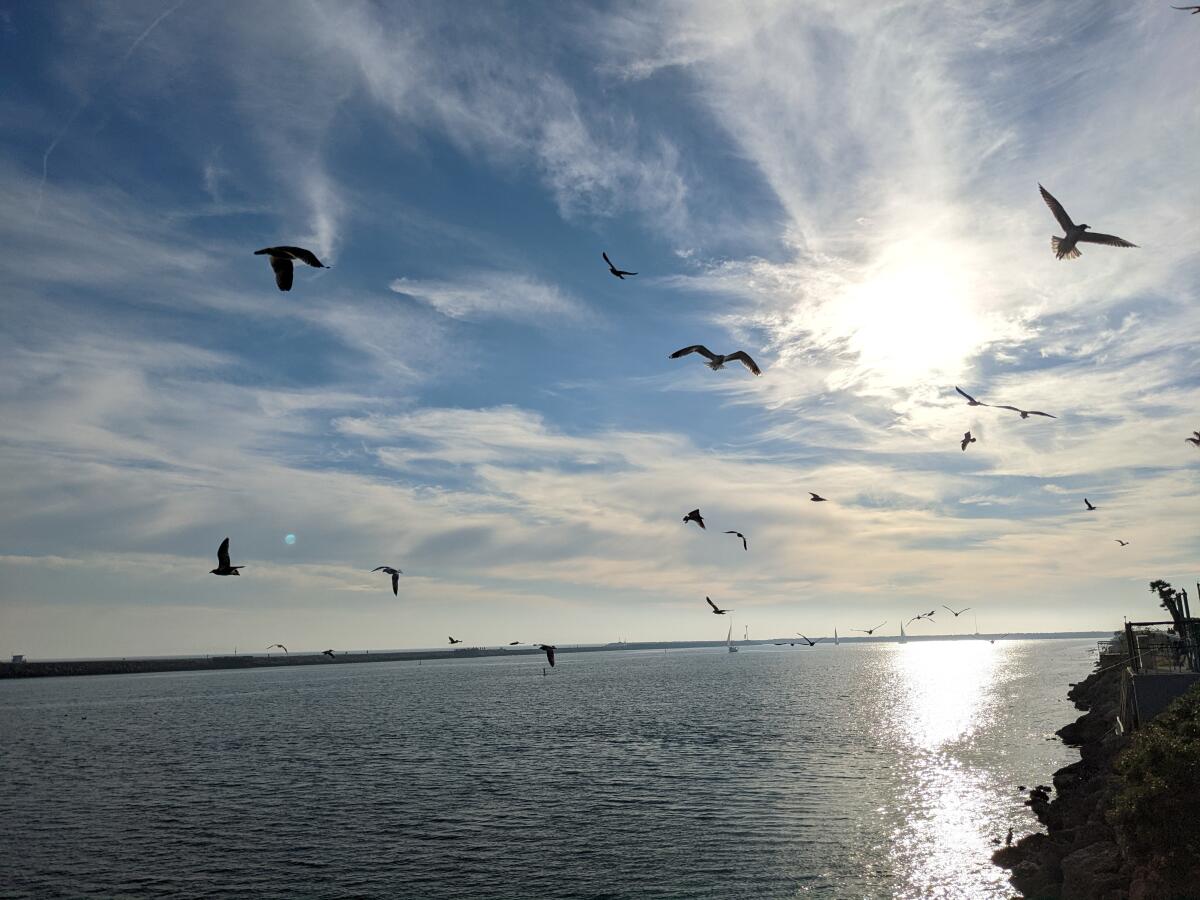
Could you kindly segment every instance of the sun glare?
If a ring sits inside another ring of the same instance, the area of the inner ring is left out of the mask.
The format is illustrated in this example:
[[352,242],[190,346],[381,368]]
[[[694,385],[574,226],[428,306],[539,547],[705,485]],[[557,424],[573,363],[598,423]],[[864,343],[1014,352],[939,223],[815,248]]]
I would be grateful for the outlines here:
[[935,372],[955,372],[987,337],[987,325],[972,298],[971,272],[962,259],[963,249],[947,242],[929,241],[920,242],[906,241],[891,248],[866,280],[848,289],[836,306],[834,329],[848,338],[850,348],[858,354],[861,368],[884,379],[889,385],[906,384]]

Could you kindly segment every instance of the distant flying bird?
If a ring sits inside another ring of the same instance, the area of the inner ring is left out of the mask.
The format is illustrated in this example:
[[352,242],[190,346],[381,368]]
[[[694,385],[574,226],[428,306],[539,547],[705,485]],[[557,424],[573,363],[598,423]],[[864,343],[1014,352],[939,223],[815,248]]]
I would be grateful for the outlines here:
[[451,636],[448,637],[450,645],[453,645],[463,643],[463,640],[455,639]]
[[722,369],[727,362],[740,361],[756,376],[762,375],[761,370],[751,357],[743,351],[737,351],[727,355],[715,354],[702,345],[693,345],[681,349],[671,354],[669,358],[676,359],[692,353],[698,353],[708,359],[707,366],[714,371]]
[[1093,511],[1099,508],[1090,503],[1090,502],[1085,496],[1085,506],[1088,511]]
[[621,270],[616,267],[608,257],[606,252],[602,252],[602,255],[606,263],[608,264],[610,273],[619,279],[623,281],[625,276],[635,276],[639,273],[629,271]]
[[293,283],[293,260],[302,262],[312,267],[327,268],[312,252],[304,248],[289,246],[279,246],[266,248],[256,251],[254,255],[269,255],[270,264],[275,274],[276,284],[280,291],[290,291]]
[[873,635],[873,633],[887,623],[885,622],[878,625],[870,629],[851,629],[852,631],[856,631],[861,633],[865,633],[869,635]]
[[509,646],[513,646],[518,645],[522,642],[516,641],[511,641],[513,642],[509,642]]
[[726,531],[723,533],[729,534],[733,534],[742,540],[744,550],[748,550],[748,545],[745,536],[741,533],[737,531]]
[[969,607],[962,610],[956,611],[951,608],[947,606],[943,606],[943,608],[951,612],[954,616],[956,618],[964,612],[972,608]]
[[712,609],[712,613],[718,615],[723,615],[732,610],[719,608],[710,598],[706,596],[706,601]]
[[398,584],[399,576],[404,573],[399,569],[387,566],[381,566],[371,570],[374,572],[383,571],[391,576],[394,595],[398,595]]
[[1009,405],[995,405],[994,408],[1011,410],[1019,413],[1022,419],[1028,419],[1030,415],[1042,416],[1052,418],[1057,418],[1057,416],[1041,411],[1025,410]]
[[1121,547],[1123,547],[1127,546],[1130,542],[1119,539],[1113,539],[1118,543],[1119,543]]
[[288,653],[288,649],[286,646],[277,643],[269,646],[265,649],[269,650],[275,648],[279,648],[284,650],[285,654]]
[[699,509],[694,509],[683,517],[683,524],[687,524],[690,520],[696,522],[702,529],[706,529],[704,521],[700,513]]
[[210,571],[211,574],[222,576],[236,576],[240,575],[239,570],[245,566],[230,566],[229,546],[230,540],[227,536],[219,546],[217,554],[218,558],[218,567]]
[[977,439],[972,436],[970,431],[968,430],[964,435],[960,443],[961,450],[965,451],[968,445],[977,441]]
[[327,649],[323,651],[322,650],[322,654],[331,658],[334,658],[334,651],[331,649]]
[[961,395],[968,400],[968,405],[972,407],[981,406],[988,406],[990,405],[979,401],[956,386],[955,390]]
[[814,641],[808,638],[804,635],[800,633],[796,633],[810,646],[814,646],[818,643],[824,639],[818,639]]
[[827,502],[827,498],[825,498],[816,493],[810,491],[810,502]]
[[1076,225],[1069,217],[1060,203],[1043,187],[1039,183],[1039,189],[1044,200],[1065,233],[1063,239],[1056,236],[1051,239],[1052,249],[1058,259],[1077,259],[1082,253],[1075,247],[1078,242],[1094,243],[1117,247],[1132,248],[1138,246],[1117,236],[1100,233],[1089,233],[1087,224]]
[[1195,431],[1197,432],[1193,432],[1194,437],[1185,438],[1185,441],[1192,443],[1196,447],[1200,448],[1200,431]]
[[1200,6],[1192,6],[1178,7],[1172,6],[1171,8],[1176,10],[1183,11],[1189,11],[1193,15],[1200,14]]
[[555,652],[557,648],[553,645],[539,644],[539,649],[545,652],[550,666],[555,667]]

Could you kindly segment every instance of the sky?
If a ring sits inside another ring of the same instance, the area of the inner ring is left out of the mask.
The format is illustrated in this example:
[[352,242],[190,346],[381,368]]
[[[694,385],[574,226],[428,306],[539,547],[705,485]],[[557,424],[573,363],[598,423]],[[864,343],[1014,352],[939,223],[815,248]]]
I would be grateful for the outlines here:
[[[0,3],[0,652],[53,657],[253,651],[277,641],[304,649],[434,647],[453,635],[469,645],[723,638],[729,623],[706,612],[709,595],[755,636],[844,633],[947,605],[974,610],[913,631],[1007,631],[1117,629],[1123,618],[1160,619],[1148,581],[1196,582],[1200,453],[1183,439],[1199,428],[1200,234],[1200,21],[1159,2],[943,0],[603,3],[296,3],[103,0]],[[1137,243],[1137,250],[1085,245],[1080,260],[1056,261],[1048,243],[1058,227],[1036,191],[1039,181],[1080,221]],[[291,293],[278,292],[260,247],[308,246],[333,268],[299,268]],[[764,375],[667,356],[691,343],[751,353]],[[955,385],[985,401],[1053,412],[1057,420],[965,405]],[[217,543],[229,535],[241,578],[212,577]],[[404,569],[397,598],[376,565]],[[611,278],[600,252],[637,277]],[[709,529],[680,522],[699,506]]]

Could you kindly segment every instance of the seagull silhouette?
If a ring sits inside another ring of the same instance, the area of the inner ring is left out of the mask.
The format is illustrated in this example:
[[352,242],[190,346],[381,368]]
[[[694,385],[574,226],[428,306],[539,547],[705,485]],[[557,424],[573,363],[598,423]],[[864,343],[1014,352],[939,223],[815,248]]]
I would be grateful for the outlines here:
[[1025,410],[1009,405],[994,405],[994,408],[1011,410],[1019,413],[1022,419],[1028,419],[1030,415],[1042,416],[1052,418],[1057,418],[1057,416],[1041,411]]
[[1090,503],[1090,502],[1086,497],[1084,498],[1087,511],[1093,511],[1099,508]]
[[383,571],[391,576],[394,595],[398,595],[398,584],[399,576],[403,574],[401,570],[388,566],[381,566],[371,570],[374,572]]
[[1119,539],[1113,539],[1122,547],[1123,547],[1127,546],[1130,542]]
[[962,452],[966,450],[968,445],[977,441],[977,439],[973,437],[969,429],[964,435],[960,443]]
[[955,390],[961,395],[968,400],[968,405],[972,407],[981,406],[988,406],[990,405],[979,401],[956,386]]
[[810,502],[827,502],[827,498],[825,498],[816,493],[810,491]]
[[270,645],[265,649],[269,650],[275,648],[279,648],[284,650],[285,654],[289,653],[288,652],[288,648],[281,644],[277,643],[277,644]]
[[522,642],[516,641],[511,641],[513,642],[509,642],[509,646],[513,646],[518,645]]
[[460,639],[456,639],[451,636],[450,635],[448,639],[450,645],[460,644],[464,642]]
[[887,623],[885,622],[878,625],[870,629],[851,629],[852,631],[856,631],[861,633],[865,633],[869,635],[873,635],[873,633]]
[[1191,15],[1200,14],[1200,6],[1188,6],[1180,7],[1172,6],[1171,8],[1176,10],[1183,11],[1189,11]]
[[964,612],[970,609],[969,607],[962,610],[956,611],[951,608],[947,606],[943,606],[943,608],[951,612],[956,618]]
[[685,515],[682,520],[685,525],[690,521],[696,522],[702,529],[706,529],[706,526],[698,508]]
[[748,546],[747,541],[745,537],[741,532],[735,531],[726,531],[723,533],[729,534],[733,534],[742,540],[744,550],[748,550]]
[[322,654],[331,658],[334,658],[334,651],[331,649],[327,649],[323,651],[322,650]]
[[811,640],[801,633],[796,634],[803,639],[810,647],[815,645],[820,642],[823,638],[815,641]]
[[557,648],[553,645],[539,644],[538,648],[545,652],[550,666],[555,667],[555,652]]
[[1138,246],[1117,236],[1100,233],[1091,233],[1087,224],[1075,225],[1062,206],[1040,183],[1039,188],[1043,199],[1066,234],[1062,239],[1054,235],[1051,240],[1052,250],[1058,259],[1077,259],[1081,254],[1076,245],[1079,242],[1094,243],[1117,247],[1132,248]]
[[712,613],[716,615],[723,615],[732,610],[719,608],[710,598],[706,596],[706,601],[712,609]]
[[698,353],[708,359],[707,366],[714,371],[722,369],[727,362],[740,361],[756,376],[762,375],[761,370],[751,357],[741,350],[725,355],[715,354],[702,345],[694,345],[680,349],[671,354],[669,358],[677,359],[692,353]]
[[222,576],[236,576],[240,575],[239,569],[245,566],[231,566],[230,561],[229,548],[230,540],[227,536],[220,545],[217,552],[218,560],[218,567],[210,571],[211,574]]
[[1196,447],[1200,448],[1200,431],[1195,431],[1197,432],[1193,432],[1194,437],[1185,438],[1185,441],[1191,443]]
[[639,273],[635,272],[621,270],[616,267],[608,257],[606,252],[602,252],[602,255],[606,263],[608,264],[610,273],[619,279],[623,281],[625,276],[635,276]]
[[255,251],[254,255],[269,255],[270,264],[274,272],[277,286],[280,291],[290,291],[293,283],[293,260],[302,262],[312,267],[327,268],[312,252],[304,248],[289,246],[270,247]]

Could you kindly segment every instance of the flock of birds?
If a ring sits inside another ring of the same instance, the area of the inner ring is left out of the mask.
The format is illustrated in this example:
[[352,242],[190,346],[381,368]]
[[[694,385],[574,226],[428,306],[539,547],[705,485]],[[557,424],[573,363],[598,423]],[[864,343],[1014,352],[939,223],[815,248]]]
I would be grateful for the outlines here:
[[[1039,194],[1064,232],[1062,236],[1051,236],[1051,250],[1059,260],[1080,258],[1079,244],[1094,244],[1131,249],[1137,245],[1118,236],[1091,231],[1089,225],[1075,223],[1058,200],[1039,183]],[[255,255],[267,255],[279,291],[291,291],[294,281],[294,264],[299,263],[315,268],[329,268],[311,250],[294,246],[274,246],[255,251]],[[746,351],[740,350],[724,354],[715,353],[702,344],[692,344],[671,353],[669,359],[679,359],[693,354],[700,355],[711,370],[720,371],[728,363],[739,362],[755,376],[762,376],[762,369]],[[983,407],[1016,412],[1023,421],[1033,417],[1058,418],[1052,413],[1005,404],[985,403],[955,385],[955,391],[965,399],[969,407]],[[218,566],[210,573],[222,576],[238,576],[243,566],[231,566],[228,536],[218,548]],[[398,597],[401,568],[390,566],[379,566],[372,570],[390,576],[393,593]],[[619,268],[604,251],[602,256],[610,274],[622,281],[639,273]],[[682,517],[684,525],[691,523],[706,531],[706,524],[700,509],[695,508]],[[544,651],[550,666],[554,667],[556,646],[542,642],[529,645]],[[713,615],[725,615],[733,610],[721,607],[706,595],[705,600]],[[968,429],[959,442],[962,452],[979,440]],[[917,621],[933,621],[934,610],[913,617],[902,624],[906,627]],[[748,539],[742,531],[730,529],[723,532],[737,538],[748,552]],[[870,636],[885,625],[886,621],[874,627],[850,630]],[[828,498],[810,490],[810,502],[828,502]],[[1200,449],[1200,430],[1187,440]],[[1084,497],[1085,508],[1089,513],[1100,508]],[[810,647],[824,639],[812,640],[797,632],[798,636]],[[944,607],[956,618],[965,611]],[[1114,539],[1123,549],[1130,543],[1124,539]],[[1200,13],[1200,6],[1178,8]],[[450,635],[449,642],[452,646],[463,642]],[[322,652],[333,659],[334,651],[329,648]],[[283,644],[273,644],[268,649],[280,648],[287,652]],[[516,646],[522,643],[514,640],[508,646]]]

